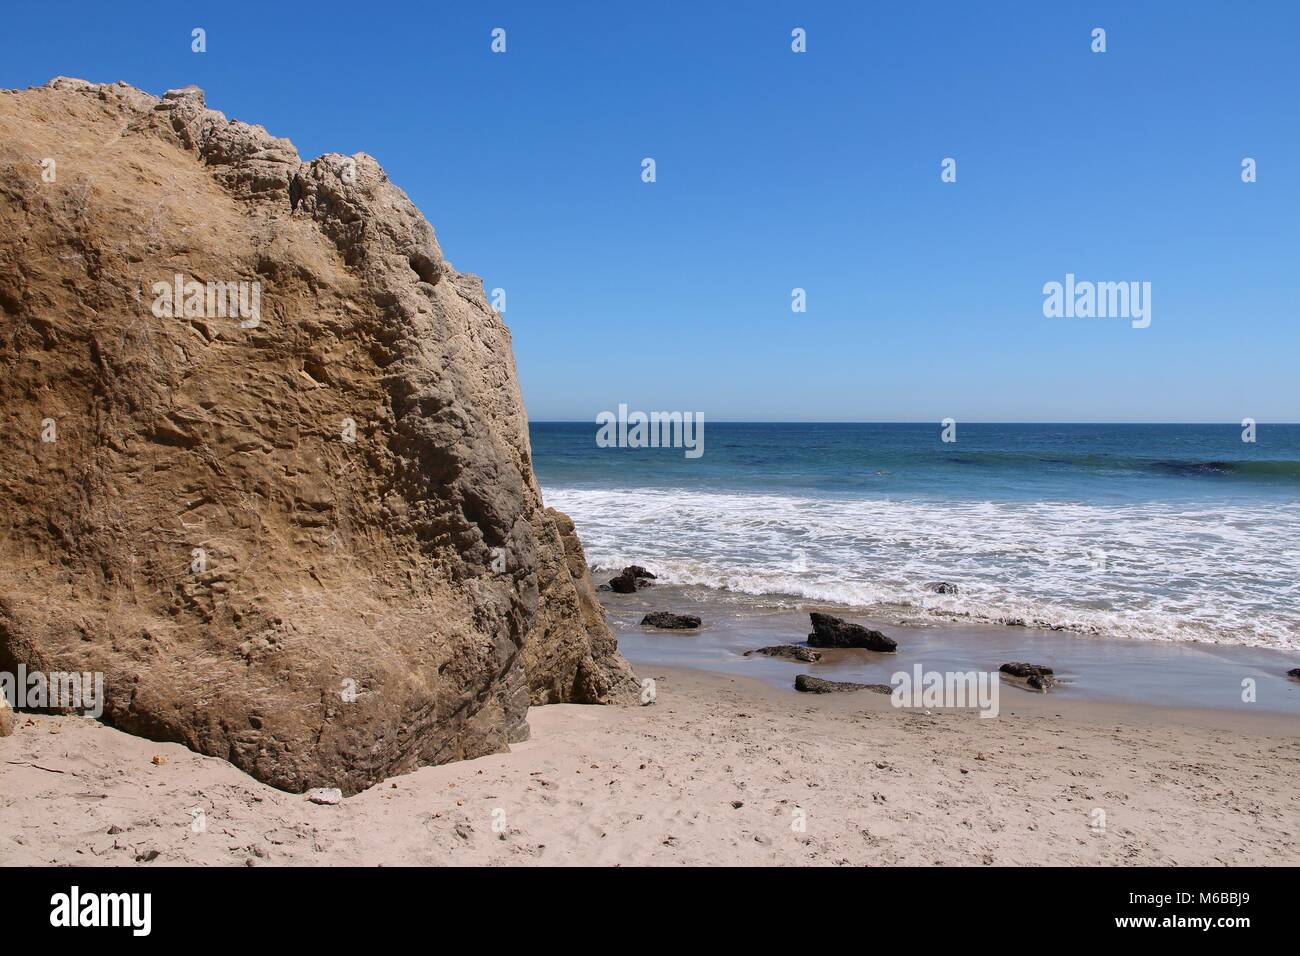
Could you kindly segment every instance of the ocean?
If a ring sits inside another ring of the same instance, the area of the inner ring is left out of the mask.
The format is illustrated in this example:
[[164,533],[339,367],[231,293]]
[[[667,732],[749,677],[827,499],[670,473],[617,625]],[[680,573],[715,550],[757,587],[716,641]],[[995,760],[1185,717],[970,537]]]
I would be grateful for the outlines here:
[[[688,459],[681,448],[598,447],[596,423],[534,423],[531,427],[534,466],[547,502],[573,517],[598,578],[633,562],[650,567],[665,584],[758,610],[828,605],[902,621],[1008,624],[1130,641],[1197,642],[1300,651],[1300,425],[1259,425],[1255,442],[1244,442],[1240,425],[957,424],[954,442],[944,442],[936,424],[706,423],[702,456]],[[956,584],[956,595],[934,593],[926,585],[941,581]]]

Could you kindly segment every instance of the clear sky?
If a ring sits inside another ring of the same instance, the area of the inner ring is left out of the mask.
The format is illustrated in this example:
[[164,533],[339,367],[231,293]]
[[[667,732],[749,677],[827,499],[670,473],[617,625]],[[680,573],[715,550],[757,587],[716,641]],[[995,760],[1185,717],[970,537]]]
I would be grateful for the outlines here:
[[[292,139],[305,159],[327,151],[372,153],[429,217],[452,263],[503,290],[530,417],[581,421],[618,406],[703,412],[708,420],[1209,421],[1300,421],[1300,2],[1113,2],[527,2],[99,3],[6,3],[0,48],[0,87],[35,86],[58,74],[130,83],[155,93],[194,82],[205,89],[209,106]],[[1043,285],[1069,273],[1091,280],[1151,282],[1151,327],[1135,330],[1126,319],[1044,318]],[[792,288],[806,288],[807,313],[791,313]],[[192,28],[206,29],[207,53],[191,53]],[[1242,158],[1256,159],[1258,182],[1241,182]],[[940,182],[943,158],[957,160],[957,182]],[[793,28],[807,30],[807,53],[791,52]],[[1093,27],[1106,29],[1106,53],[1091,52]],[[506,54],[490,51],[495,27],[506,29]],[[643,158],[655,158],[657,182],[642,182]]]

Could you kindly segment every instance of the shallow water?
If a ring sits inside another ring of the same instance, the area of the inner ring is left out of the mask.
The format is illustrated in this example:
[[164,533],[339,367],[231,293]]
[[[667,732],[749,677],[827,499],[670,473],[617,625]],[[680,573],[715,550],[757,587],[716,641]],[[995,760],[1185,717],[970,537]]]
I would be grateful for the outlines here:
[[[619,639],[619,648],[644,678],[656,664],[744,675],[792,690],[796,674],[867,683],[889,683],[895,671],[911,672],[915,663],[934,671],[996,670],[1004,662],[1021,661],[1052,666],[1064,683],[1052,692],[1052,697],[1293,714],[1300,717],[1300,684],[1284,676],[1289,669],[1300,666],[1300,654],[1258,648],[1195,643],[1157,643],[1079,635],[1066,632],[983,624],[906,625],[816,605],[801,610],[759,606],[747,596],[721,594],[710,589],[659,585],[629,596],[602,591],[601,599]],[[775,644],[804,642],[811,629],[807,609],[823,610],[883,631],[899,643],[898,653],[882,654],[858,650],[824,651],[822,660],[814,664],[744,655],[744,651]],[[654,609],[699,615],[704,623],[698,632],[677,633],[640,627],[641,616]],[[1017,697],[1031,692],[1003,683],[1000,706],[1013,709]],[[1256,702],[1244,703],[1242,681],[1255,680]]]

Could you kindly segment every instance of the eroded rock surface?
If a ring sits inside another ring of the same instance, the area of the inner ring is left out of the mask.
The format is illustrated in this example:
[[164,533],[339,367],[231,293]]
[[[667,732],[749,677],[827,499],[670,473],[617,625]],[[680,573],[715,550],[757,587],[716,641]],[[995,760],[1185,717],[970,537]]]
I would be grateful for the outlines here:
[[370,156],[329,154],[303,163],[291,142],[208,109],[194,87],[154,97],[128,86],[59,78],[40,88],[0,92],[0,416],[6,446],[0,477],[0,669],[104,671],[106,722],[224,758],[268,783],[294,791],[333,785],[349,794],[397,771],[499,751],[526,735],[528,702],[618,700],[636,683],[602,617],[571,521],[541,505],[508,330],[485,300],[481,280],[449,265],[424,217]]

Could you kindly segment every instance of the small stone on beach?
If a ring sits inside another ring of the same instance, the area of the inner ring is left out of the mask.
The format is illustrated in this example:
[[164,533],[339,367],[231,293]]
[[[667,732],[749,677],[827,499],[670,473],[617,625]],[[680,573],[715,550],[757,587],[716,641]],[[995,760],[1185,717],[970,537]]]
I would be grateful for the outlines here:
[[1056,685],[1053,669],[1049,667],[1021,662],[1011,662],[1002,664],[999,669],[1002,673],[1018,679],[1031,689],[1046,692]]
[[883,694],[892,694],[893,688],[889,685],[833,681],[802,674],[795,678],[795,689],[801,692],[820,694],[842,692],[853,692],[867,690]]
[[820,653],[810,648],[800,645],[775,645],[744,652],[746,657],[756,654],[773,657],[783,658],[810,663],[817,662],[821,657]]

